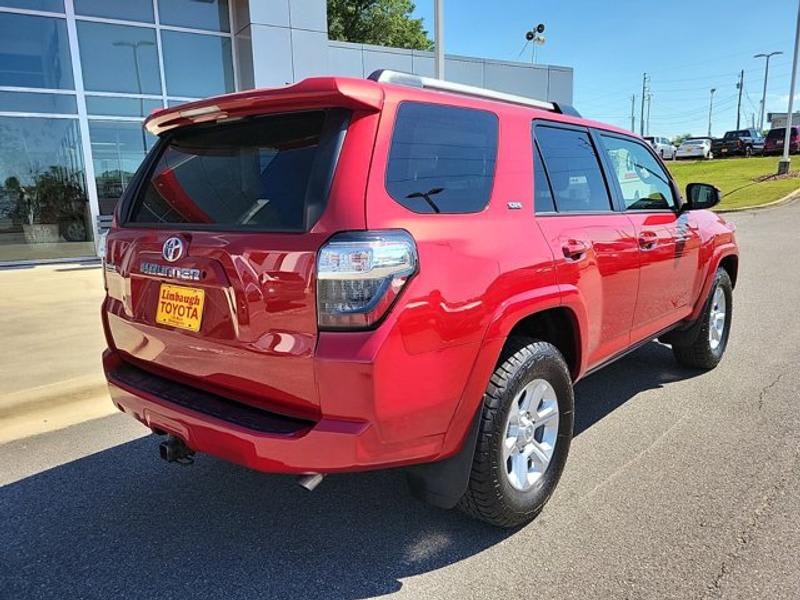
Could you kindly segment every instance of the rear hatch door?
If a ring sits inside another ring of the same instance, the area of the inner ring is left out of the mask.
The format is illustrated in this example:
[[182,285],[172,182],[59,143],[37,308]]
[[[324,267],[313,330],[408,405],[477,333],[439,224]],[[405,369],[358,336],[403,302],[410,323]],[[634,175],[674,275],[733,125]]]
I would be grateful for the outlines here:
[[260,407],[295,416],[313,417],[319,412],[312,361],[317,337],[317,325],[314,275],[317,250],[334,231],[365,228],[363,201],[370,153],[360,143],[378,121],[375,112],[327,106],[180,127],[165,133],[138,175],[137,189],[121,205],[118,225],[108,235],[106,277],[108,293],[105,308],[109,342],[125,360],[144,370]]

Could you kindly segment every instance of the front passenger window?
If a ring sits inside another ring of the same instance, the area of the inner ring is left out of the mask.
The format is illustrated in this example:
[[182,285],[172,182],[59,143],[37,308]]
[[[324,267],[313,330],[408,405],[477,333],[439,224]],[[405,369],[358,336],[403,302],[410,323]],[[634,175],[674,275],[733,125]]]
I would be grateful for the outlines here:
[[654,210],[675,208],[676,204],[669,177],[659,163],[645,147],[635,141],[604,135],[602,137],[606,152],[613,167],[613,172],[620,186],[626,210]]

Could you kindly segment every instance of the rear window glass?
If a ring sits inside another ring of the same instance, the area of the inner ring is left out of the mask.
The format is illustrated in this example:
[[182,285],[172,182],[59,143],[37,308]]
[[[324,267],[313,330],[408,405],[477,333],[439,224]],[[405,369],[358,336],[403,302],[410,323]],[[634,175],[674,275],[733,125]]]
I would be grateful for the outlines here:
[[280,114],[234,123],[178,130],[159,148],[160,157],[141,188],[130,213],[128,223],[218,229],[252,229],[260,231],[301,231],[311,226],[319,216],[324,205],[337,154],[339,136],[346,121],[345,111],[330,110]]
[[498,118],[491,112],[432,104],[405,102],[400,105],[395,124],[387,167],[386,184],[387,191],[398,203],[417,213],[467,213],[481,211],[489,202],[493,181],[497,154]]
[[[785,137],[785,128],[776,128],[778,129],[773,129],[768,132],[767,138],[772,139],[777,139]],[[791,127],[791,135],[794,136],[798,135],[798,127]]]

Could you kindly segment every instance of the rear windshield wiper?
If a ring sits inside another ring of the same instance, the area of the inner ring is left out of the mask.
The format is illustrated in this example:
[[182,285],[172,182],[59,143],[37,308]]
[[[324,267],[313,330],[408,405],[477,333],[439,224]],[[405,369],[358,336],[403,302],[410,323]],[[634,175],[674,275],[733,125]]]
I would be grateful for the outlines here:
[[443,187],[437,187],[431,189],[426,192],[414,192],[410,193],[405,197],[410,199],[417,198],[423,198],[426,202],[432,209],[436,213],[441,213],[441,211],[435,202],[431,198],[430,196],[438,194],[445,190]]

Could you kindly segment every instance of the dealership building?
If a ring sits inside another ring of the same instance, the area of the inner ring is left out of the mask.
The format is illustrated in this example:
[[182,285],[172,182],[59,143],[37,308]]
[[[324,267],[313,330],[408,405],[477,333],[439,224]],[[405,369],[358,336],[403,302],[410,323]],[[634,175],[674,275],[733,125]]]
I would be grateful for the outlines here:
[[[385,68],[433,76],[433,53],[328,40],[326,0],[0,0],[0,265],[96,257],[95,240],[155,138],[142,129],[142,120],[153,110],[204,97],[257,87],[275,87],[317,75],[367,76],[374,70]],[[572,103],[573,74],[571,68],[447,55],[444,73],[449,80],[565,103]]]

